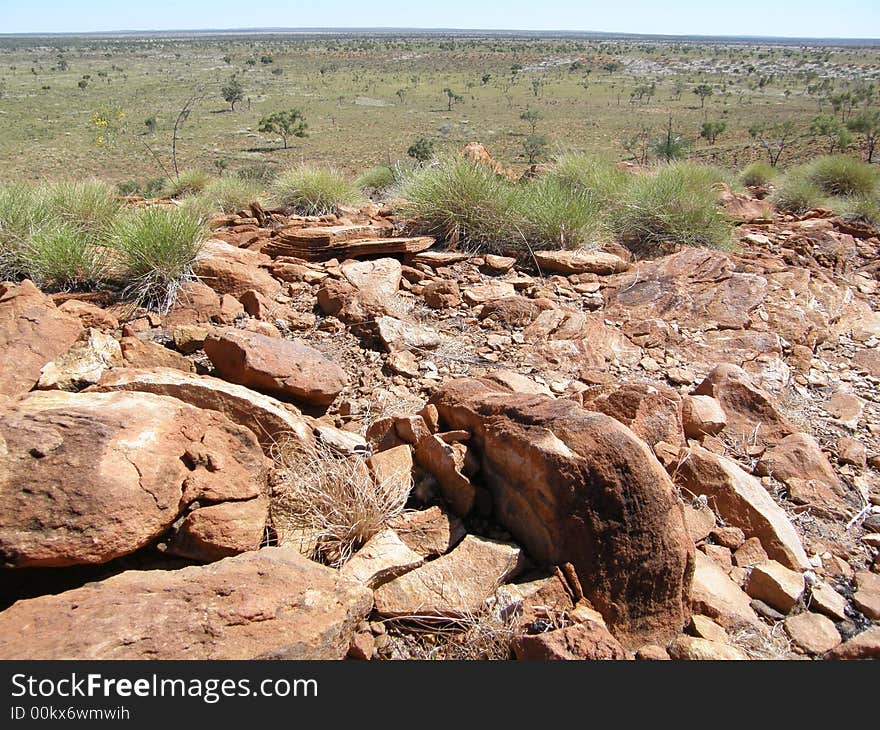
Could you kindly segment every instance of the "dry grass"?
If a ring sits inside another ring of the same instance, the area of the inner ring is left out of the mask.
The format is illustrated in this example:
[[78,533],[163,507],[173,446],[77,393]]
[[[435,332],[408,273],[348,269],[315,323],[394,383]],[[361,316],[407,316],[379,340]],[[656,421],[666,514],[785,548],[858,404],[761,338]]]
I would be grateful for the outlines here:
[[383,529],[388,520],[402,513],[412,485],[403,480],[375,483],[361,458],[343,456],[325,444],[318,443],[307,446],[291,439],[275,445],[273,456],[275,460],[270,511],[272,524],[277,534],[279,545],[297,546],[314,559],[338,568],[372,536]]

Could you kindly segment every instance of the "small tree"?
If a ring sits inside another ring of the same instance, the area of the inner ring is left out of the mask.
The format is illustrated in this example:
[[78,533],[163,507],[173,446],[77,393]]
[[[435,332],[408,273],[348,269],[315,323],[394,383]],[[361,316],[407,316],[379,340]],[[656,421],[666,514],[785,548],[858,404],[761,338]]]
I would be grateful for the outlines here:
[[645,165],[648,161],[648,155],[651,143],[652,130],[648,127],[643,125],[633,135],[623,140],[622,145],[624,148],[638,164]]
[[244,96],[244,89],[241,83],[234,74],[221,88],[221,93],[224,100],[231,104],[231,110],[234,111],[235,104],[243,100]]
[[866,161],[872,164],[877,139],[880,134],[880,110],[865,110],[848,122],[847,126],[850,131],[863,135],[866,151]]
[[684,136],[675,134],[673,130],[673,126],[672,115],[668,120],[666,132],[663,136],[653,141],[651,148],[658,157],[668,162],[670,162],[685,156],[690,143]]
[[718,136],[720,136],[726,129],[726,122],[718,120],[707,120],[702,125],[700,133],[700,137],[706,139],[710,144],[714,144]]
[[793,121],[790,120],[769,125],[765,124],[756,124],[749,128],[749,135],[758,142],[768,155],[768,161],[771,166],[775,167],[784,150],[797,138],[797,129]]
[[306,136],[307,123],[303,114],[298,108],[276,112],[260,119],[258,126],[258,131],[268,134],[274,134],[281,137],[284,149],[288,149],[288,138],[293,137],[301,138]]
[[408,148],[407,155],[415,159],[422,165],[431,160],[434,155],[434,142],[430,138],[424,137],[420,137]]
[[396,95],[402,105],[406,103],[407,92],[405,88],[401,88],[396,91]]
[[484,73],[481,78],[481,82],[484,86],[488,84],[492,77],[492,73]]
[[448,111],[452,111],[453,104],[458,103],[463,101],[463,97],[455,92],[451,88],[447,87],[442,90],[447,97]]
[[693,93],[699,97],[701,102],[701,109],[704,107],[705,99],[713,95],[714,91],[712,86],[708,84],[699,84],[693,88]]
[[537,126],[542,118],[542,114],[537,110],[528,109],[520,115],[520,119],[527,122],[530,126],[531,134],[535,134]]
[[829,148],[827,153],[832,154],[837,150],[841,150],[847,147],[853,141],[849,130],[840,120],[833,116],[827,115],[823,115],[815,117],[811,124],[810,133],[814,136],[819,137],[823,137],[827,140]]
[[523,148],[530,165],[536,164],[545,153],[547,145],[547,139],[544,135],[536,134],[531,134],[523,141]]
[[148,134],[155,134],[158,128],[158,124],[157,120],[155,116],[151,116],[144,121],[144,123]]
[[83,78],[79,80],[77,85],[80,90],[85,90],[88,85],[88,79]]

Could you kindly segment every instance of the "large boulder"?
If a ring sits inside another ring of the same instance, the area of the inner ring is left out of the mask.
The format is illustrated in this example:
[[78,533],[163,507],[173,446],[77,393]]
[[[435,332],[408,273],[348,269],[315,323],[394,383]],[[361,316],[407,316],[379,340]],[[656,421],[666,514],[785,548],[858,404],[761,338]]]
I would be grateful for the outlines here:
[[312,429],[295,407],[244,387],[208,376],[201,376],[171,368],[156,368],[146,369],[124,368],[107,372],[93,390],[106,391],[131,391],[151,393],[173,397],[199,408],[218,411],[235,423],[250,429],[257,437],[267,454],[277,442],[286,437],[294,438],[305,443],[312,442]]
[[57,309],[51,299],[40,292],[28,279],[19,284],[0,283],[0,350],[4,355],[0,360],[0,395],[15,396],[31,390],[39,378],[42,369],[46,364],[64,354],[80,337],[84,331],[80,319],[76,316]]
[[302,402],[310,405],[325,406],[331,403],[348,382],[348,377],[340,367],[326,358],[318,351],[300,342],[273,338],[257,333],[222,327],[210,333],[204,344],[204,349],[222,379],[266,393]]
[[313,562],[286,548],[268,548],[200,566],[171,571],[130,571],[68,592],[20,601],[0,614],[0,659],[179,660],[312,659],[340,659],[345,657],[353,631],[371,608],[372,598],[368,588],[338,578],[336,571]]
[[488,380],[462,379],[446,383],[431,397],[444,425],[473,432],[472,443],[480,453],[483,478],[493,495],[497,518],[527,550],[532,558],[548,565],[572,562],[585,593],[618,638],[637,640],[646,638],[669,639],[685,625],[689,614],[688,595],[693,569],[693,548],[672,482],[647,445],[625,426],[604,414],[589,412],[573,402],[536,395],[516,394]]
[[[242,502],[259,499],[265,490],[265,458],[252,431],[234,424],[218,412],[198,409],[173,398],[143,393],[70,393],[62,391],[42,391],[31,394],[6,409],[0,420],[0,562],[4,567],[55,566],[102,563],[133,552],[162,537],[189,508],[211,509],[210,505],[229,501]],[[262,533],[267,510],[264,503],[262,511],[252,515],[252,532]]]

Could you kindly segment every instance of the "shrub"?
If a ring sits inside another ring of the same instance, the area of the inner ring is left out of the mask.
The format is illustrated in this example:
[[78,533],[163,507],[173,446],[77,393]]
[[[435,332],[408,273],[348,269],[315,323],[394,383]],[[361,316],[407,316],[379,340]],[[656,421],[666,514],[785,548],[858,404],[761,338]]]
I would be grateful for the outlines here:
[[825,198],[822,190],[815,183],[808,179],[801,168],[795,168],[785,174],[778,183],[775,190],[769,199],[780,210],[791,213],[800,214],[824,204]]
[[200,193],[207,187],[211,180],[210,176],[206,173],[199,171],[187,171],[180,174],[176,179],[170,180],[165,190],[165,194],[171,197],[178,198],[188,195],[192,195]]
[[348,181],[342,173],[332,168],[306,165],[301,165],[281,173],[273,183],[273,192],[281,204],[295,209],[298,213],[308,215],[322,215],[336,212],[341,205],[356,205],[364,200],[359,190]]
[[395,172],[390,167],[384,166],[377,166],[365,172],[355,181],[355,185],[362,190],[383,190],[392,186],[396,180]]
[[827,155],[811,161],[804,166],[804,174],[807,180],[812,183],[828,195],[852,195],[867,196],[871,195],[877,186],[878,176],[877,170],[870,165],[854,158],[843,155]]
[[275,467],[270,506],[271,521],[281,545],[298,545],[306,548],[312,557],[335,567],[340,566],[373,535],[383,529],[388,520],[403,511],[412,485],[406,479],[395,479],[380,483],[375,482],[359,457],[346,457],[320,443],[306,447],[293,439],[275,445],[274,453]]
[[192,266],[201,249],[205,236],[205,231],[201,220],[189,211],[167,207],[151,207],[129,211],[121,217],[114,228],[111,242],[116,258],[117,273],[127,284],[124,294],[148,306],[154,306],[166,312],[173,303],[180,284],[192,276]]
[[418,137],[410,146],[407,151],[407,155],[413,158],[423,164],[430,161],[434,156],[434,144],[433,140],[427,137]]
[[243,167],[237,170],[235,174],[240,179],[264,185],[270,184],[278,175],[278,170],[272,165],[265,163]]
[[259,201],[262,193],[260,186],[254,183],[240,178],[226,176],[210,182],[206,187],[202,195],[213,209],[225,213],[233,213],[244,209],[251,203]]
[[25,185],[17,184],[0,186],[0,280],[15,280],[26,273],[26,261],[23,247],[29,236],[34,222],[34,214],[37,204],[33,188]]
[[624,243],[639,251],[653,252],[670,244],[677,244],[726,248],[731,245],[731,224],[718,206],[718,183],[725,181],[719,172],[711,167],[686,162],[663,165],[653,173],[636,176],[628,187],[619,207],[611,211],[611,223],[614,230]]
[[753,162],[746,166],[741,172],[739,177],[742,184],[746,186],[760,187],[765,186],[776,176],[776,169],[767,163],[763,162]]

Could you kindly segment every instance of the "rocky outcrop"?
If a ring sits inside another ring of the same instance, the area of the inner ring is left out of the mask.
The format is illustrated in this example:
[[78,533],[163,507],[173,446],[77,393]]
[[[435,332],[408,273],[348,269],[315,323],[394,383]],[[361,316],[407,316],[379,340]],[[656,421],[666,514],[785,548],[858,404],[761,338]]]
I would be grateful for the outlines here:
[[342,582],[333,569],[323,567],[286,548],[268,548],[203,566],[170,571],[131,571],[63,593],[21,601],[0,614],[0,658],[8,660],[51,659],[188,659],[193,660],[294,659],[343,659],[357,624],[371,610],[371,591],[355,583]]
[[685,624],[688,614],[688,594],[693,568],[693,549],[671,481],[648,447],[627,428],[604,414],[588,412],[573,402],[512,393],[488,381],[467,379],[449,382],[431,397],[443,423],[453,428],[470,430],[481,458],[482,476],[492,493],[497,517],[536,560],[548,564],[573,563],[585,593],[618,637],[671,636]]

